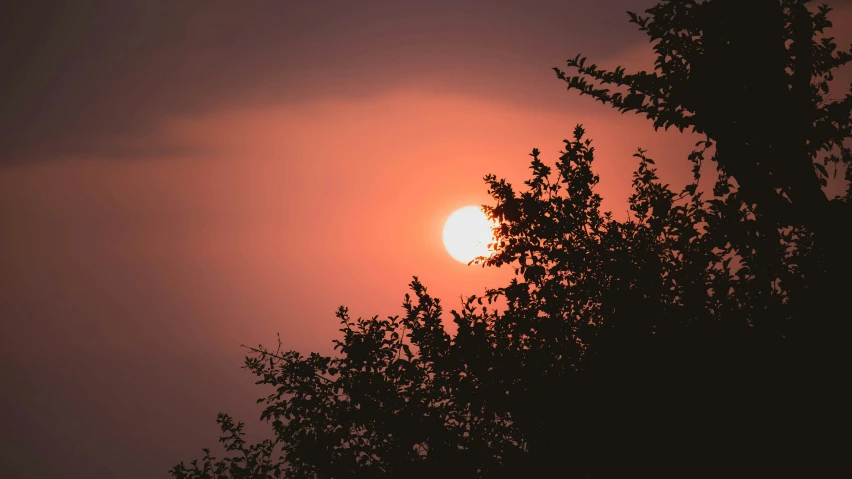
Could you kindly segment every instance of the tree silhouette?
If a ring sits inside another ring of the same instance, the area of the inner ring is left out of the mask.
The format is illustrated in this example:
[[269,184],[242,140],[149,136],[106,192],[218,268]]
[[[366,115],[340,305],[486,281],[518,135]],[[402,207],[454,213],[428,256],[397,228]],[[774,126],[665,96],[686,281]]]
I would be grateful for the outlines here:
[[[801,1],[733,2],[664,1],[631,21],[651,37],[658,57],[654,73],[606,72],[578,57],[567,63],[578,75],[556,74],[572,88],[625,111],[645,113],[656,127],[690,129],[703,136],[688,159],[694,163],[694,181],[677,193],[657,178],[654,161],[639,149],[628,220],[618,220],[600,208],[592,144],[579,125],[558,160],[549,166],[532,150],[531,175],[521,190],[491,174],[484,177],[495,204],[484,208],[497,222],[494,256],[476,260],[486,266],[511,265],[517,276],[507,285],[467,299],[461,310],[449,312],[458,329],[453,337],[444,329],[442,304],[414,277],[400,316],[352,319],[343,307],[336,313],[342,325],[333,356],[252,347],[244,366],[275,391],[258,401],[266,405],[261,419],[271,422],[274,438],[251,446],[242,439],[242,425],[223,413],[218,418],[228,456],[217,460],[206,450],[203,459],[171,469],[174,478],[517,477],[522,474],[605,477],[640,472],[679,476],[769,474],[815,475],[842,466],[842,442],[833,440],[832,431],[845,431],[848,421],[841,383],[849,376],[844,344],[849,254],[843,229],[852,193],[829,201],[819,188],[828,182],[828,167],[845,169],[845,181],[850,181],[850,94],[835,102],[827,98],[832,70],[852,59],[829,40],[815,37],[829,27],[827,7],[810,13]],[[706,158],[720,167],[711,195],[698,190],[702,163]]]

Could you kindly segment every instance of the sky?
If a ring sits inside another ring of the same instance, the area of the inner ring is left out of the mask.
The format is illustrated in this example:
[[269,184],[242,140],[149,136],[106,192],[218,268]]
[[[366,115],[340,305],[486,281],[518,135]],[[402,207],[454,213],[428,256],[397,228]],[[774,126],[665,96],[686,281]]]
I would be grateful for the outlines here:
[[[339,326],[333,312],[345,304],[354,316],[397,315],[413,274],[452,310],[465,297],[505,283],[512,271],[463,265],[448,255],[441,242],[442,223],[456,208],[490,203],[482,177],[489,172],[519,184],[526,178],[530,150],[539,148],[545,161],[552,162],[578,122],[595,142],[604,206],[618,217],[626,210],[637,147],[659,161],[661,179],[679,189],[690,178],[687,156],[695,139],[675,132],[656,132],[644,118],[624,115],[566,90],[550,69],[581,52],[607,68],[652,69],[653,56],[646,38],[627,22],[626,11],[647,9],[654,1],[323,1],[101,1],[47,2],[26,0],[0,6],[0,326],[0,476],[12,478],[161,478],[172,465],[201,456],[200,448],[217,446],[216,413],[227,412],[247,423],[251,438],[263,433],[255,400],[263,394],[242,366],[243,345],[274,344],[279,332],[285,349],[329,353]],[[835,1],[835,25],[850,24],[852,3]],[[837,29],[835,36],[849,44],[849,35]]]

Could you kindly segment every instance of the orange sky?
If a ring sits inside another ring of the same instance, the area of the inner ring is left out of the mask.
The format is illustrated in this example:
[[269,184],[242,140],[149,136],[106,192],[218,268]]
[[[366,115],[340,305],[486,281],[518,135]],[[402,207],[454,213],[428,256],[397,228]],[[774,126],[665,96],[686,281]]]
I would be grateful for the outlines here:
[[[435,7],[396,7],[377,1],[368,12],[301,7],[290,10],[271,4],[232,11],[217,3],[204,9],[189,1],[178,11],[137,6],[142,20],[118,10],[83,18],[81,13],[46,20],[21,4],[16,15],[51,34],[27,56],[9,47],[2,53],[16,61],[18,75],[6,83],[19,96],[3,103],[0,161],[0,309],[4,331],[0,338],[0,469],[14,472],[11,477],[161,477],[172,464],[198,456],[201,447],[216,445],[215,413],[225,410],[256,427],[258,390],[241,366],[241,344],[272,344],[280,331],[285,348],[329,352],[338,325],[333,313],[340,303],[357,316],[398,314],[410,277],[415,274],[451,309],[465,296],[504,282],[510,272],[464,266],[451,258],[440,243],[443,220],[458,207],[489,202],[482,176],[491,172],[520,184],[526,176],[530,149],[537,146],[551,163],[578,122],[595,142],[604,206],[620,217],[625,210],[637,146],[659,161],[662,179],[679,187],[689,178],[689,165],[684,159],[694,141],[684,134],[655,132],[643,118],[623,115],[566,91],[549,70],[577,52],[589,53],[600,65],[646,68],[651,58],[643,36],[626,22],[625,10],[649,7],[649,2],[608,1],[590,8],[586,2],[496,4],[439,2]],[[316,20],[316,25],[287,33],[293,15]],[[851,9],[845,7],[834,24],[849,23]],[[49,42],[73,39],[72,46],[53,48]],[[10,35],[32,42],[21,26]],[[116,37],[117,47],[96,43]]]

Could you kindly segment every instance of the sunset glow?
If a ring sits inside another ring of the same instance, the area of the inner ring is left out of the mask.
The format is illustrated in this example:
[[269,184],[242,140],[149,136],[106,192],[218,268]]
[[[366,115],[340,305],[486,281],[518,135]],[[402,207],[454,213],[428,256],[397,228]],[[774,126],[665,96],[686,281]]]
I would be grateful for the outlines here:
[[[827,77],[826,67],[844,62],[852,42],[852,0],[731,2],[726,0],[354,1],[11,1],[0,16],[0,63],[3,67],[0,111],[0,478],[202,479],[207,473],[169,476],[169,468],[209,455],[230,462],[221,478],[232,479],[250,464],[296,477],[362,477],[384,470],[393,477],[535,477],[640,475],[651,464],[712,475],[749,456],[758,475],[824,476],[813,469],[844,461],[841,442],[830,439],[847,412],[833,388],[847,375],[844,317],[852,267],[846,224],[852,222],[851,163],[840,158],[850,139],[852,60]],[[279,384],[257,384],[244,344],[302,358],[274,369]],[[243,422],[253,458],[220,442],[219,412]],[[792,458],[814,467],[775,475],[765,467]],[[255,402],[280,387],[299,387],[266,404]],[[283,420],[281,428],[259,417],[267,407]],[[281,404],[294,398],[300,410],[285,414]],[[669,385],[684,398],[657,394]],[[681,469],[702,450],[707,458]],[[749,398],[739,386],[766,393]]]

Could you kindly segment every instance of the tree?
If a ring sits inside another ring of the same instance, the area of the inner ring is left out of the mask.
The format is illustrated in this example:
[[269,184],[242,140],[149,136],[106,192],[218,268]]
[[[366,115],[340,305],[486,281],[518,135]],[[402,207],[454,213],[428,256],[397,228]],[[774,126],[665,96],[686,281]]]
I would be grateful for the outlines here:
[[[801,93],[803,82],[784,70],[790,102],[812,108],[814,126],[787,126],[763,115],[751,81],[723,86],[716,101],[702,103],[708,77],[719,73],[713,47],[740,55],[746,31],[715,16],[729,8],[770,9],[776,17],[743,16],[743,26],[756,21],[761,37],[748,53],[798,61],[800,44],[772,43],[780,35],[798,35],[806,13],[816,33],[828,26],[825,7],[812,14],[800,8],[805,2],[762,3],[698,2],[666,0],[648,11],[653,18],[630,16],[656,43],[658,73],[605,72],[577,57],[569,63],[579,75],[557,74],[573,88],[626,111],[644,112],[659,127],[692,128],[704,137],[689,158],[695,165],[695,181],[677,194],[657,177],[653,159],[639,149],[628,220],[618,220],[600,208],[593,145],[579,125],[558,161],[548,166],[533,149],[530,176],[521,190],[491,174],[484,177],[495,204],[484,208],[497,222],[494,256],[476,260],[485,266],[512,265],[517,275],[509,284],[469,298],[461,310],[449,312],[458,330],[454,337],[444,330],[442,306],[415,277],[401,316],[352,319],[342,306],[337,314],[342,325],[333,356],[253,348],[244,365],[275,391],[258,401],[267,405],[261,417],[271,423],[275,438],[250,446],[242,440],[241,425],[225,414],[218,418],[228,458],[217,460],[206,449],[204,459],[171,470],[175,478],[503,477],[535,473],[603,477],[638,471],[694,476],[703,473],[793,473],[810,474],[839,465],[841,444],[830,441],[825,431],[844,425],[816,370],[846,373],[845,364],[825,364],[826,357],[814,355],[813,338],[838,331],[813,318],[813,298],[825,298],[832,268],[825,256],[838,250],[840,230],[815,214],[796,213],[812,207],[812,179],[825,180],[824,165],[845,165],[849,182],[849,96],[835,103],[825,99],[828,84],[819,79],[808,95]],[[813,74],[828,80],[831,69],[849,60],[829,42],[811,43]],[[699,191],[700,165],[707,158],[721,167],[711,195]],[[809,158],[828,152],[826,164],[803,170],[802,144]],[[592,85],[588,79],[629,88],[625,95]],[[824,208],[845,207],[852,199],[850,192]],[[738,134],[728,122],[755,128],[753,135]],[[729,121],[713,109],[723,104]],[[760,72],[780,78],[779,70]],[[773,188],[760,186],[769,177]]]
[[[810,263],[798,266],[808,281],[802,292],[807,310],[798,313],[797,333],[811,349],[804,356],[813,361],[813,374],[823,374],[824,384],[837,384],[836,376],[848,374],[849,358],[845,341],[850,332],[848,322],[849,273],[852,263],[848,229],[852,216],[852,153],[849,142],[852,131],[852,88],[840,100],[829,97],[834,71],[852,61],[852,49],[841,50],[825,32],[833,24],[827,19],[831,9],[824,5],[808,10],[809,0],[664,0],[641,16],[630,12],[630,20],[649,36],[657,56],[654,73],[626,74],[623,68],[607,71],[588,64],[579,55],[567,63],[577,73],[571,77],[555,67],[557,76],[582,95],[588,95],[623,112],[633,111],[653,120],[654,127],[689,129],[717,143],[712,158],[722,175],[735,181],[744,206],[755,215],[769,250],[780,241],[779,230],[798,226],[813,234]],[[845,178],[846,194],[829,200],[822,190],[840,171]],[[771,272],[762,279],[764,283],[774,280]]]
[[[848,182],[852,177],[852,151],[844,142],[850,136],[850,94],[834,102],[827,97],[834,70],[852,60],[852,51],[838,51],[832,37],[821,36],[831,24],[827,18],[830,8],[822,5],[815,14],[806,9],[809,0],[717,0],[701,2],[694,0],[666,0],[648,10],[649,18],[630,13],[630,20],[651,38],[656,53],[655,72],[628,74],[620,67],[611,72],[586,63],[579,55],[567,64],[579,74],[570,77],[556,67],[557,76],[568,83],[569,90],[576,90],[621,110],[645,114],[656,127],[688,129],[712,138],[719,144],[714,159],[724,172],[737,180],[745,198],[782,226],[797,222],[819,230],[828,201],[821,190],[829,176],[825,167],[844,165]],[[604,85],[613,85],[626,91],[612,92]],[[846,203],[852,194],[852,190],[846,190]]]

